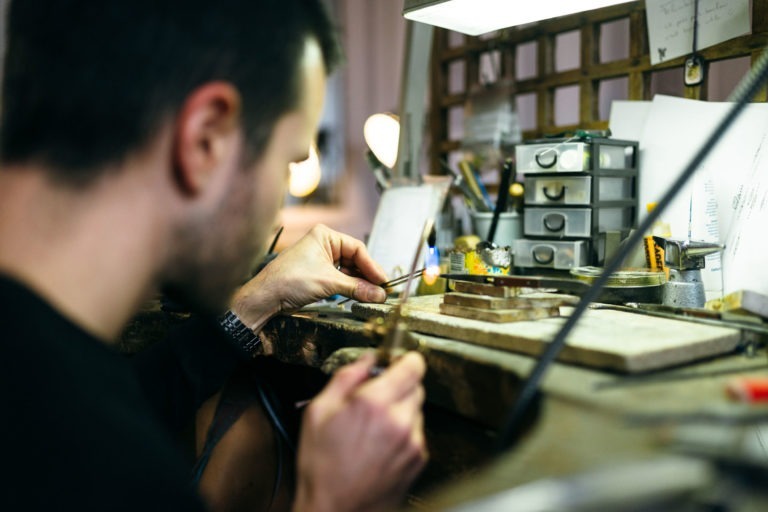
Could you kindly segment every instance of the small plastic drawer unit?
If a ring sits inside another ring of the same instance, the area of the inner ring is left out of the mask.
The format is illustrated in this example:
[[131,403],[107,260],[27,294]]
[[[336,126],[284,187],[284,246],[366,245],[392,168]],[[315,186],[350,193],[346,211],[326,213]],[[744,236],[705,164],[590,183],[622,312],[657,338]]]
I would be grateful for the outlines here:
[[515,267],[564,269],[571,268],[572,264],[601,265],[614,249],[605,240],[623,239],[636,224],[638,212],[638,142],[598,137],[580,132],[580,136],[566,139],[548,139],[531,141],[515,146],[517,172],[524,175],[525,192],[524,237],[515,244]]

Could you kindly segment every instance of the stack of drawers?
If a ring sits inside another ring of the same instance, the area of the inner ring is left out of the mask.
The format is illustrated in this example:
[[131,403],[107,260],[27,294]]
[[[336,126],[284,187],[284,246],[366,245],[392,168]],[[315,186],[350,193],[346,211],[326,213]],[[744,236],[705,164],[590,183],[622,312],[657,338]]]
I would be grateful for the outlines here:
[[514,265],[524,272],[528,269],[545,269],[566,270],[583,265],[601,265],[605,257],[605,241],[609,233],[622,240],[635,225],[638,212],[637,194],[638,142],[592,137],[565,139],[551,139],[527,142],[516,147],[517,172],[525,175],[524,238],[514,242]]

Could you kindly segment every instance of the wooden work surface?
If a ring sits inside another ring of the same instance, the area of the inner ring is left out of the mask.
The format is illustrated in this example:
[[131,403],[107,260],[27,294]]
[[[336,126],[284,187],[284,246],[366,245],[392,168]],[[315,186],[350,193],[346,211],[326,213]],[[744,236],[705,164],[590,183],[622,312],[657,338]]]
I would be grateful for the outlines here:
[[[595,309],[586,312],[569,337],[567,346],[561,351],[560,360],[598,368],[606,368],[627,373],[635,373],[666,368],[734,351],[740,342],[739,329],[701,325],[689,322],[648,316],[620,311]],[[564,321],[563,317],[499,324],[441,314],[438,309],[443,295],[413,297],[404,312],[411,330],[507,351],[533,355],[539,354],[554,337]],[[363,319],[388,313],[392,308],[392,304],[370,304],[360,303],[353,306],[353,313]],[[570,308],[561,308],[561,315],[567,315]]]
[[[541,383],[542,401],[540,412],[529,434],[511,452],[500,457],[494,451],[495,431],[502,423],[536,361],[530,356],[426,334],[416,334],[419,350],[426,359],[428,371],[424,382],[428,401],[426,425],[431,461],[422,479],[413,491],[417,510],[442,510],[456,504],[539,479],[576,473],[656,456],[667,452],[661,440],[673,424],[700,417],[723,418],[724,422],[737,424],[755,415],[768,414],[768,407],[734,402],[728,399],[724,389],[731,378],[741,375],[763,375],[766,369],[765,354],[761,351],[751,358],[741,354],[731,354],[640,375],[631,375],[559,362],[552,365]],[[364,322],[347,311],[332,307],[274,318],[261,335],[276,346],[275,357],[284,361],[318,367],[332,352],[345,347],[370,347],[375,343],[366,333]],[[447,412],[443,415],[429,415],[439,409]]]

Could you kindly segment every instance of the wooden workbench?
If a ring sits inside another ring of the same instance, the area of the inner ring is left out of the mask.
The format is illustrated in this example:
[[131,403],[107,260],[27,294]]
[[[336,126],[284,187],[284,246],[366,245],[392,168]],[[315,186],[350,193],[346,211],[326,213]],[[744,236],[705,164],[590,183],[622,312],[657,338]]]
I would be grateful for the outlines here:
[[[732,402],[725,394],[726,383],[736,375],[766,374],[765,354],[759,351],[750,357],[740,353],[732,353],[684,366],[636,375],[628,375],[558,362],[553,365],[543,381],[538,411],[529,418],[531,427],[523,440],[501,457],[494,449],[495,436],[535,360],[529,356],[430,335],[418,334],[419,349],[428,363],[426,428],[432,457],[424,476],[416,486],[411,504],[418,509],[439,509],[543,478],[569,475],[621,463],[642,460],[664,453],[669,426],[677,420],[706,415],[733,419],[768,413],[768,409]],[[275,357],[286,362],[318,367],[332,353],[340,348],[370,346],[372,340],[366,336],[363,322],[348,311],[331,309],[299,313],[274,319],[262,334],[277,347]]]
[[[563,477],[621,464],[652,459],[669,452],[668,442],[677,421],[700,418],[721,418],[723,424],[732,424],[759,415],[768,416],[768,408],[730,402],[724,389],[729,379],[739,375],[765,375],[768,368],[763,348],[747,356],[742,350],[663,370],[631,375],[564,362],[553,364],[543,381],[537,410],[531,413],[527,433],[509,452],[500,455],[495,448],[496,434],[535,360],[532,356],[431,335],[417,334],[419,349],[427,361],[425,423],[431,456],[430,464],[412,490],[410,505],[418,510],[442,509],[547,478]],[[318,368],[336,349],[371,346],[364,322],[348,311],[331,307],[274,318],[261,335],[276,348],[275,359],[319,374]],[[121,347],[126,353],[136,352],[150,339],[160,339],[171,325],[183,321],[183,315],[163,314],[155,304],[138,316],[124,335]],[[756,507],[737,510],[768,510],[768,500],[761,496]],[[760,481],[766,489],[768,477]]]

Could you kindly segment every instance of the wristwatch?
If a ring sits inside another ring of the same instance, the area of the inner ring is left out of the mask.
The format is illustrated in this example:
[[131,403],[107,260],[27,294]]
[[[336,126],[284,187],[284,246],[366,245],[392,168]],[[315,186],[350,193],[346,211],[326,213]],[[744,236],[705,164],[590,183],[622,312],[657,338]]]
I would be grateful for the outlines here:
[[222,328],[233,341],[247,353],[250,355],[254,355],[260,347],[262,342],[258,334],[255,333],[238,318],[235,313],[230,310],[219,318],[219,322]]

